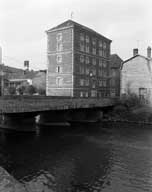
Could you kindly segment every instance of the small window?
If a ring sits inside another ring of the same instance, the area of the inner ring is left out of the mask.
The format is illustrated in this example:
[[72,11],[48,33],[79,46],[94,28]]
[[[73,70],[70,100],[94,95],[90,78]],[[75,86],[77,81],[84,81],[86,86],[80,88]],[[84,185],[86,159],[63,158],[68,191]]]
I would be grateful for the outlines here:
[[61,66],[57,66],[56,69],[57,74],[58,73],[62,73],[62,67]]
[[88,35],[86,35],[86,41],[88,44],[90,40]]
[[85,81],[85,85],[88,86],[89,86],[89,79],[86,79]]
[[56,37],[57,41],[61,41],[62,39],[62,33],[58,33]]
[[88,44],[86,46],[86,52],[89,53],[90,52],[90,48]]
[[84,74],[85,72],[84,66],[80,66],[79,71],[80,69],[80,74]]
[[80,79],[80,86],[84,86],[84,79]]
[[103,56],[103,52],[102,49],[99,49],[99,56]]
[[97,91],[95,90],[91,90],[91,97],[96,97],[97,95]]
[[84,41],[84,33],[80,33],[80,41]]
[[84,47],[85,49],[84,44],[83,42],[80,42],[80,51],[84,51]]
[[105,41],[103,44],[103,48],[106,49],[107,46]]
[[95,47],[96,43],[96,38],[93,38],[92,41],[92,43]]
[[89,71],[89,67],[86,67],[86,75],[89,75],[90,69]]
[[57,63],[61,63],[62,61],[62,55],[57,55]]
[[83,93],[84,92],[80,91],[80,97],[83,97]]
[[94,57],[92,60],[93,65],[96,65],[96,59]]
[[84,63],[84,56],[82,55],[80,55],[80,62],[83,63]]
[[63,49],[63,44],[61,42],[57,42],[57,51],[62,51]]
[[92,48],[92,52],[95,56],[96,54],[96,48]]
[[103,80],[102,83],[103,83],[103,87],[106,87],[107,85],[107,84],[106,80]]
[[99,47],[102,48],[103,44],[101,40],[99,42]]
[[58,78],[57,76],[56,81],[57,86],[62,86],[63,84],[63,78],[59,77]]
[[90,61],[88,56],[86,56],[86,64],[89,64]]
[[85,97],[88,97],[89,96],[88,92],[85,92]]
[[103,67],[102,66],[102,59],[99,59],[99,66]]

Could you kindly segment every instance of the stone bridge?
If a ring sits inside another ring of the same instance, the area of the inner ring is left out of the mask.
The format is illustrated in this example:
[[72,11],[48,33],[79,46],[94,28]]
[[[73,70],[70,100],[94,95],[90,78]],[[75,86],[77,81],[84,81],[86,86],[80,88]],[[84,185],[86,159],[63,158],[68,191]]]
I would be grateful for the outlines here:
[[23,130],[23,126],[25,128],[30,127],[30,131],[32,126],[35,127],[35,117],[39,115],[38,122],[40,124],[48,124],[57,122],[58,124],[62,122],[77,121],[81,120],[82,121],[92,121],[101,118],[101,114],[104,108],[111,107],[115,104],[115,99],[109,98],[80,98],[62,97],[40,96],[4,96],[0,98],[0,127],[7,128]]

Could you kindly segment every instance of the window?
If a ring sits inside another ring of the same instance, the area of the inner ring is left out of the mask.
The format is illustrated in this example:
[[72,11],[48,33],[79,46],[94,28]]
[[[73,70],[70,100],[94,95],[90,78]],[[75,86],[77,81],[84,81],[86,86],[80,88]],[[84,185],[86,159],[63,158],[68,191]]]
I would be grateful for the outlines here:
[[84,74],[85,70],[84,71],[84,66],[80,66],[80,74]]
[[84,33],[80,33],[80,41],[84,41]]
[[89,72],[89,67],[86,67],[86,75],[90,75],[89,74],[90,70]]
[[96,38],[93,38],[92,41],[92,43],[95,47],[96,43]]
[[103,44],[101,40],[99,42],[99,47],[102,48]]
[[63,44],[61,42],[57,42],[57,51],[62,51],[63,49]]
[[61,41],[62,39],[62,33],[58,33],[56,36],[57,41]]
[[102,49],[99,49],[99,56],[103,56],[103,52]]
[[103,77],[107,77],[107,71],[105,70],[103,70]]
[[56,77],[56,82],[57,86],[62,86],[63,84],[63,78],[59,77]]
[[92,60],[93,65],[96,65],[96,59],[94,57]]
[[93,47],[92,50],[92,52],[95,56],[96,54],[96,48]]
[[88,86],[89,86],[89,79],[86,79],[85,81],[85,85]]
[[102,68],[100,67],[98,71],[98,74],[101,78],[102,76]]
[[92,88],[95,88],[96,87],[96,83],[95,79],[92,83]]
[[80,86],[84,86],[84,79],[80,79]]
[[86,44],[86,52],[89,53],[90,51],[89,44]]
[[80,55],[80,62],[83,63],[84,63],[84,56],[82,55]]
[[86,64],[89,64],[90,61],[88,56],[86,56]]
[[99,80],[99,87],[102,87],[102,80]]
[[89,96],[88,92],[85,92],[85,97],[88,97]]
[[57,55],[57,63],[61,63],[62,61],[62,55]]
[[94,75],[95,77],[96,73],[96,69],[94,69],[96,68],[92,69],[92,75]]
[[96,97],[97,95],[97,91],[95,90],[91,90],[91,97]]
[[106,84],[106,80],[104,80],[102,81],[103,87],[106,87],[107,83]]
[[103,67],[106,67],[106,61],[103,60]]
[[62,67],[58,66],[56,68],[56,72],[58,73],[62,73]]
[[99,59],[99,66],[103,67],[102,66],[102,59]]
[[83,97],[83,93],[84,92],[80,91],[80,97]]
[[88,44],[90,40],[88,35],[86,35],[86,41]]
[[147,88],[139,88],[139,98],[142,99],[146,99],[147,95]]
[[107,46],[105,41],[103,44],[103,48],[106,49]]
[[80,42],[80,51],[84,51],[84,42]]

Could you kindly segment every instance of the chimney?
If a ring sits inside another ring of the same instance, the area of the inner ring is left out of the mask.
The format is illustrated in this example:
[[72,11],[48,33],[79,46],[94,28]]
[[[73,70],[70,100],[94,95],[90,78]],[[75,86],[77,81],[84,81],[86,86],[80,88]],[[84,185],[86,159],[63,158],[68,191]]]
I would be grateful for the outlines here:
[[138,48],[134,48],[133,51],[133,56],[139,55],[138,54]]
[[147,51],[147,57],[150,58],[151,58],[151,48],[152,47],[148,46]]

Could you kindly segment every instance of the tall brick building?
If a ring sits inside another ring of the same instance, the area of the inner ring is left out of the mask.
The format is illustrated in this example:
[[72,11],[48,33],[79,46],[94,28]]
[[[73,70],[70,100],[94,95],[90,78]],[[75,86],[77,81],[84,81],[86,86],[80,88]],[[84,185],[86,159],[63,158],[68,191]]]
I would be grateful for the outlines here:
[[56,96],[86,97],[103,97],[109,95],[110,90],[109,85],[109,72],[110,52],[110,48],[111,40],[105,37],[93,30],[77,23],[71,20],[69,20],[47,31],[47,57],[48,61],[47,74],[47,85],[46,89],[47,95]]

